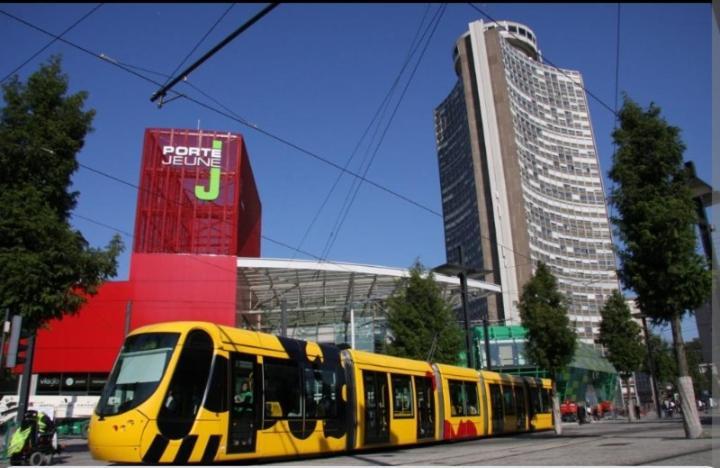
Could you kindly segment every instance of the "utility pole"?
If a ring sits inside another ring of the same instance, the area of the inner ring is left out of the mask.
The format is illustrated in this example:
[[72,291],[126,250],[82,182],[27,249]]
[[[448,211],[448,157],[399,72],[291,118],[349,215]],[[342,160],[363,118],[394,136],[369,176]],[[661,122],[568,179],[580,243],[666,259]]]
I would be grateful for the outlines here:
[[287,337],[287,301],[284,297],[281,301],[280,332],[280,337]]
[[32,375],[32,370],[34,357],[35,341],[35,331],[28,337],[26,354],[26,358],[24,363],[19,395],[17,419],[19,425],[22,421],[23,417],[29,406],[29,397]]
[[[467,279],[465,271],[461,271],[458,275],[460,281],[462,310],[464,321],[464,325],[466,348],[467,363],[469,368],[475,369],[474,351],[472,345],[472,341],[469,324],[469,316],[467,300]],[[462,265],[462,258],[459,263]],[[460,254],[461,256],[461,249]]]
[[5,316],[3,321],[2,328],[0,331],[1,336],[0,337],[0,368],[2,368],[5,349],[5,336],[7,332],[7,328],[9,325],[8,321],[9,317],[9,309],[6,308],[5,312]]
[[[468,368],[479,368],[475,364],[475,355],[472,344],[471,332],[469,322],[469,315],[467,293],[467,279],[469,276],[488,273],[488,271],[478,270],[464,265],[463,258],[462,246],[457,246],[458,264],[447,263],[432,269],[435,272],[448,275],[454,275],[458,277],[460,281],[462,309],[464,323],[466,347]],[[491,370],[490,359],[489,340],[488,327],[487,310],[483,316],[484,340],[485,344],[486,366],[487,370]]]

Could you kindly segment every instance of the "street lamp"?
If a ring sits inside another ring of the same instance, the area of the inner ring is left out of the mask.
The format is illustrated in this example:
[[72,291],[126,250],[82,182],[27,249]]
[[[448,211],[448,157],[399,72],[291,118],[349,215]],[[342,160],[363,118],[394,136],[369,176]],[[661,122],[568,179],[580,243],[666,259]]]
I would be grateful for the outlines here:
[[[456,276],[460,279],[462,309],[464,321],[467,361],[470,368],[476,368],[474,360],[474,353],[472,347],[472,341],[469,323],[469,317],[467,293],[467,281],[468,277],[474,277],[483,276],[491,271],[485,270],[480,270],[463,265],[462,247],[458,245],[458,263],[447,263],[439,266],[432,269],[432,271],[449,276]],[[483,324],[486,364],[487,369],[491,371],[489,341],[487,309],[482,318]]]
[[642,313],[636,313],[631,316],[642,320],[642,325],[647,351],[647,356],[650,373],[651,387],[658,419],[662,417],[661,407],[659,398],[659,394],[655,377],[655,365],[650,348],[648,327],[647,326],[647,316]]

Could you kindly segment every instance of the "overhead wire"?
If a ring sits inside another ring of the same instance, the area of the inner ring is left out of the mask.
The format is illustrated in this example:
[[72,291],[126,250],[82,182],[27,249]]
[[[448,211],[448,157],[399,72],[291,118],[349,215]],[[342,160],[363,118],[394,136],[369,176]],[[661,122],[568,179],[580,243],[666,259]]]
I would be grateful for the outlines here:
[[192,64],[175,77],[166,84],[162,85],[150,98],[151,102],[154,102],[160,98],[160,107],[167,93],[172,90],[173,86],[182,80],[187,78],[187,76],[224,47],[256,23],[280,4],[276,2],[268,5],[260,11],[204,54]]
[[[206,109],[239,123],[301,152],[365,182],[375,187],[437,216],[442,217],[440,213],[422,204],[349,170],[344,169],[337,164],[327,159],[263,129],[228,110],[222,111],[211,106],[188,95],[171,90],[177,97],[182,97]],[[102,53],[96,53],[86,48],[68,40],[60,37],[42,28],[1,9],[0,14],[7,16],[29,27],[52,37],[56,37],[59,41],[112,65],[147,82],[160,86],[160,83],[134,70],[142,67],[129,66]],[[85,165],[85,168],[113,178],[113,176]],[[322,261],[323,259],[313,254],[306,253],[302,251],[299,252]],[[534,260],[529,256],[518,253],[532,262]],[[507,250],[514,252],[511,248],[501,246]],[[267,239],[271,242],[278,242],[278,241]],[[163,75],[158,72],[151,73]],[[125,181],[120,182],[130,184]],[[277,244],[287,246],[282,243]]]
[[232,3],[221,15],[202,37],[197,42],[193,48],[189,51],[183,59],[170,74],[163,86],[165,86],[192,55],[204,41],[212,32],[236,4]]
[[[239,123],[304,154],[331,166],[345,173],[357,178],[362,178],[362,176],[352,171],[345,169],[338,164],[281,137],[261,128],[255,124],[238,117],[232,113],[215,108],[190,96],[171,90],[177,97],[181,97],[217,114]],[[0,10],[0,14],[3,14],[45,34],[55,37],[60,41],[64,43],[113,65],[147,82],[161,86],[160,83],[127,67],[103,54],[96,53],[84,47],[69,41],[3,10]],[[415,206],[438,216],[442,216],[439,212],[427,206],[417,202],[397,192],[371,180],[363,179],[363,181],[381,190],[405,201]]]
[[[377,155],[384,139],[387,134],[408,89],[415,75],[442,18],[447,7],[447,4],[442,4],[438,9],[436,13],[425,32],[429,31],[432,28],[429,35],[425,35],[426,39],[425,44],[413,69],[392,112],[381,136],[376,145],[373,153],[363,172],[363,178],[365,178]],[[339,218],[339,222],[335,226],[328,241],[322,254],[323,258],[327,258],[352,207],[362,184],[356,179],[348,192],[349,200],[346,196],[346,202]],[[422,44],[422,37],[418,44]]]
[[[396,87],[414,52],[417,39],[430,9],[430,4],[427,4],[422,18],[413,38],[410,49],[401,68],[394,81],[381,103],[360,137],[344,166],[346,170],[355,157],[363,141],[375,122],[379,119]],[[331,197],[339,183],[344,173],[340,171],[320,206],[316,211],[311,221],[305,231],[297,247],[302,248],[306,239]]]
[[[377,188],[421,209],[442,218],[441,213],[431,208],[365,177],[353,171],[344,168],[338,164],[323,157],[292,142],[276,135],[236,115],[231,111],[218,109],[191,96],[174,90],[169,90],[174,94],[210,111],[239,123],[296,150],[301,153],[318,160]],[[102,53],[97,53],[42,28],[4,10],[0,9],[0,13],[44,34],[52,37],[74,48],[114,66],[128,73],[149,83],[161,86],[159,82],[136,71],[139,67],[128,66]],[[117,179],[113,176],[86,165],[81,165],[85,168],[110,178]],[[288,245],[268,238],[268,241],[296,250]],[[324,260],[320,257],[300,250],[303,254],[320,260]],[[521,253],[516,254],[526,258],[532,262],[532,257]],[[499,244],[504,249],[516,253],[513,249]],[[128,182],[118,179],[121,183],[134,186]],[[157,74],[161,73],[151,72]]]
[[[432,214],[442,217],[440,213],[433,209],[378,183],[364,178],[358,173],[345,169],[338,164],[314,152],[300,146],[290,141],[261,128],[257,125],[236,116],[232,113],[215,108],[191,96],[171,90],[176,95],[210,111],[234,121],[254,130],[270,138],[294,149],[301,153],[311,157],[356,178],[360,178],[365,182],[404,201]],[[58,36],[25,20],[3,10],[0,10],[0,14],[7,16],[49,36],[58,37],[58,40],[87,54],[100,59],[117,67],[147,82],[160,86],[160,83],[127,67],[103,54],[96,53],[86,48]]]
[[6,75],[0,82],[2,84],[22,68],[47,49],[61,37],[68,33],[104,5],[104,3],[99,3],[99,4],[79,18],[71,25],[62,32],[56,37],[51,40],[44,46],[38,50],[22,63]]

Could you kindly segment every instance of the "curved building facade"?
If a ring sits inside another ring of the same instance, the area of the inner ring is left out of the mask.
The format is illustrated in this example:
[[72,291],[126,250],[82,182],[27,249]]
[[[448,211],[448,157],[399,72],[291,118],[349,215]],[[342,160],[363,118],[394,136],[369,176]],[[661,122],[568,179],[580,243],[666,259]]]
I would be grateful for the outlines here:
[[519,325],[518,300],[522,287],[531,276],[537,260],[548,264],[558,279],[560,290],[567,296],[570,318],[582,340],[591,341],[598,333],[601,309],[610,293],[618,287],[612,242],[597,151],[581,74],[576,71],[560,69],[544,64],[535,33],[523,24],[506,21],[491,23],[479,21],[469,24],[469,31],[457,41],[453,56],[458,82],[448,97],[435,111],[435,120],[444,214],[446,248],[449,262],[457,261],[457,247],[462,245],[467,265],[492,271],[486,280],[501,284],[504,293],[486,303],[491,320]]

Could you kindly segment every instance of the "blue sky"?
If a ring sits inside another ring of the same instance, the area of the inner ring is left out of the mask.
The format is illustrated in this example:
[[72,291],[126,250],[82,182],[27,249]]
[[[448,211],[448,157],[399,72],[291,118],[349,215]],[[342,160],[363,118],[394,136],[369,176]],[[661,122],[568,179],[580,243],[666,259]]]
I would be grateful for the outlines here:
[[[439,4],[282,4],[190,75],[190,82],[240,116],[271,133],[342,166],[346,163],[401,67],[423,18],[432,17]],[[148,99],[158,87],[58,41],[17,73],[23,80],[53,53],[61,53],[72,91],[88,90],[88,106],[97,110],[94,126],[78,159],[81,163],[137,185],[144,128],[152,127],[200,128],[237,132],[245,136],[263,207],[263,236],[297,247],[338,175],[338,170],[241,124],[180,98],[159,108]],[[699,175],[711,181],[711,4],[622,4],[620,16],[619,90],[645,106],[654,100],[669,123],[681,127],[687,159],[695,162]],[[448,5],[367,174],[367,178],[435,211],[442,212],[432,111],[446,96],[456,81],[451,56],[455,40],[466,31],[468,23],[485,17],[467,3]],[[71,42],[136,68],[137,72],[159,81],[172,72],[231,4],[104,4],[64,37]],[[612,108],[615,103],[618,4],[479,4],[475,6],[494,18],[523,22],[534,31],[544,56],[559,67],[581,71],[587,89]],[[327,258],[336,261],[407,267],[418,257],[428,267],[445,262],[442,218],[364,183]],[[74,189],[81,192],[74,222],[93,246],[105,245],[113,233],[98,222],[132,234],[137,190],[81,168],[74,177]],[[4,76],[51,40],[47,36],[0,14],[0,76]],[[97,4],[2,4],[1,9],[49,31],[59,34]],[[320,256],[353,180],[345,174],[302,246],[302,250]],[[604,174],[611,168],[613,113],[590,97],[590,112]],[[194,60],[261,9],[264,4],[236,4],[192,56]],[[262,256],[278,258],[309,258],[263,238]],[[125,237],[127,248],[120,260],[119,279],[127,278],[132,238]],[[372,153],[366,140],[348,169],[362,173],[361,159]],[[183,83],[176,89],[203,101],[208,99]],[[415,60],[403,76],[393,106],[407,80]]]

